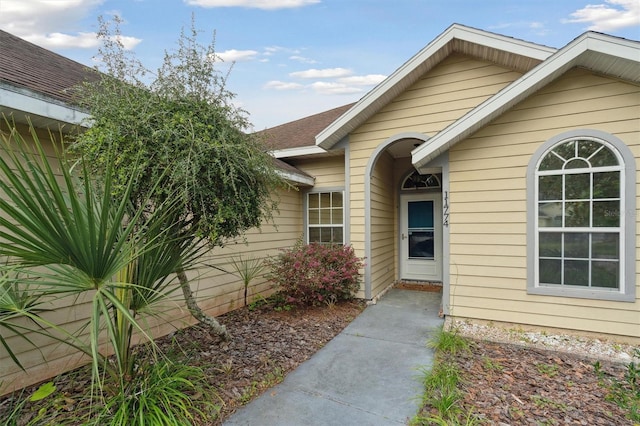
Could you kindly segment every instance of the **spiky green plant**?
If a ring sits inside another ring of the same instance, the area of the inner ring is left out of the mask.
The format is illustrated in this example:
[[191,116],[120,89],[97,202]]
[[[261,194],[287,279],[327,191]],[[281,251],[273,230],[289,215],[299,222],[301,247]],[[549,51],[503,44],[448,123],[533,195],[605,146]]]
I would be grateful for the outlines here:
[[266,267],[262,259],[253,257],[245,258],[240,255],[236,258],[232,258],[231,263],[236,272],[242,280],[244,289],[244,306],[247,306],[248,290],[250,283],[264,271]]
[[145,372],[139,379],[126,384],[126,391],[107,402],[101,414],[96,420],[96,424],[114,426],[141,426],[150,425],[181,426],[195,423],[195,419],[207,416],[215,418],[220,408],[213,400],[196,401],[189,395],[201,392],[206,386],[204,373],[201,368],[176,364],[166,360],[162,360],[154,363],[144,363],[138,367]]
[[[24,369],[3,335],[2,330],[4,330],[21,337],[35,348],[37,347],[24,332],[31,330],[30,324],[33,324],[33,316],[37,316],[43,310],[41,306],[42,302],[40,295],[32,291],[29,283],[19,283],[12,268],[4,264],[0,270],[0,344],[4,347],[11,358],[20,368]],[[19,318],[28,321],[26,325],[19,321],[14,321]]]
[[[32,143],[28,143],[14,126],[8,126],[10,131],[2,134],[2,149],[5,155],[0,160],[0,255],[11,260],[8,265],[16,273],[9,279],[7,275],[2,275],[0,299],[4,327],[28,340],[29,332],[46,333],[91,356],[94,381],[105,398],[112,389],[116,395],[129,389],[125,385],[143,372],[134,369],[136,361],[132,354],[132,338],[136,334],[153,343],[142,319],[153,314],[153,305],[167,299],[179,286],[175,277],[176,270],[193,267],[206,247],[185,233],[184,220],[176,230],[176,219],[182,210],[180,197],[167,197],[166,201],[146,210],[132,210],[128,195],[137,176],[131,176],[121,196],[114,197],[112,189],[113,164],[107,162],[104,173],[98,183],[81,158],[75,164],[79,173],[73,174],[70,163],[61,152],[56,152],[56,160],[49,159],[35,130],[31,128]],[[36,309],[45,301],[55,302],[68,295],[88,295],[91,303],[89,318],[82,329],[87,335],[73,334],[45,320]],[[11,321],[18,316],[26,316],[33,324],[32,328],[25,322]],[[113,353],[113,361],[106,360],[109,353]],[[17,356],[10,351],[12,359],[17,362]]]

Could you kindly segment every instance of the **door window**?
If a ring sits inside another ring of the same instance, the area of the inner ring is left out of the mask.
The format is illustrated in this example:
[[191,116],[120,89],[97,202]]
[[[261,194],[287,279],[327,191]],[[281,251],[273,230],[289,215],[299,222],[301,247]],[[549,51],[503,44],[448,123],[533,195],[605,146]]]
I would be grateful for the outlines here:
[[434,246],[434,205],[433,201],[410,201],[408,204],[408,234],[409,258],[420,259],[434,259],[435,255]]

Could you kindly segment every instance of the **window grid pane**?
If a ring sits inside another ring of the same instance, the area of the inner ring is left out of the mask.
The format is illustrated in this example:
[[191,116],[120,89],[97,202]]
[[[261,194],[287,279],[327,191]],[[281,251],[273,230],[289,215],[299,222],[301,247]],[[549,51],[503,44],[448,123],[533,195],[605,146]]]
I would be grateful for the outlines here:
[[329,192],[309,193],[307,214],[308,222],[308,242],[318,242],[324,244],[344,244],[344,239],[343,224],[344,220],[343,197],[343,193],[341,192]]
[[536,193],[538,208],[538,263],[538,284],[548,286],[564,286],[609,289],[620,289],[620,244],[621,204],[620,169],[614,170],[619,164],[614,153],[604,144],[589,140],[574,140],[557,145],[541,159],[537,173],[536,183],[538,187]]

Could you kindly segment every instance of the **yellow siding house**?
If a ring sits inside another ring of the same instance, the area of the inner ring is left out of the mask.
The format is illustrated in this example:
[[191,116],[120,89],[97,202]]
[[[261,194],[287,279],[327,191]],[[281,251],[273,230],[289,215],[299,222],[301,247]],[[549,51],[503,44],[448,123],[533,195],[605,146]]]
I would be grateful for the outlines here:
[[442,283],[443,313],[451,319],[512,323],[531,327],[558,328],[586,334],[595,333],[629,341],[640,341],[640,305],[637,278],[638,250],[637,175],[640,152],[640,42],[592,32],[584,33],[560,50],[456,24],[451,26],[355,104],[270,129],[275,156],[317,178],[315,185],[302,191],[305,240],[350,243],[366,261],[361,296],[371,300],[399,281]]
[[[372,301],[399,282],[442,285],[442,313],[450,320],[517,324],[522,327],[563,329],[582,334],[596,334],[631,342],[640,342],[640,293],[638,282],[640,232],[637,207],[640,148],[640,42],[588,31],[559,50],[455,23],[357,102],[262,131],[283,173],[298,189],[278,194],[281,204],[273,222],[247,234],[247,245],[240,242],[212,252],[210,262],[224,270],[233,256],[269,256],[299,240],[350,244],[365,261],[360,297]],[[19,120],[26,115],[40,128],[77,124],[87,115],[70,104],[67,89],[81,77],[80,65],[0,31],[0,112],[11,113]],[[0,347],[0,394],[78,365],[78,359],[52,342],[42,342],[38,351],[27,345],[16,349],[29,374],[19,370]],[[215,316],[242,305],[242,282],[232,275],[217,269],[204,271],[196,290],[199,304]],[[62,322],[82,320],[82,306],[56,313]],[[185,326],[192,320],[178,308],[173,326]],[[253,294],[270,291],[269,282],[257,280]],[[171,331],[167,326],[157,328],[156,336]],[[16,67],[40,72],[15,73]]]

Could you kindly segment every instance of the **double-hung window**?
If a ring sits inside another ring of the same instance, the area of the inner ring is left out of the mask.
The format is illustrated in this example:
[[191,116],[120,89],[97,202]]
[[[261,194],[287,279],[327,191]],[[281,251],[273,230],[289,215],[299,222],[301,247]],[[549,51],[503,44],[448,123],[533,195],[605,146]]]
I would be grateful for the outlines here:
[[629,249],[628,238],[634,238],[635,226],[630,227],[631,236],[625,234],[629,222],[625,212],[629,214],[628,183],[625,167],[625,159],[614,145],[603,139],[595,137],[582,136],[566,138],[550,145],[535,160],[535,169],[530,171],[530,196],[534,201],[528,206],[535,211],[530,213],[530,230],[534,230],[529,240],[534,246],[530,252],[530,273],[529,292],[539,294],[560,295],[618,300],[627,300],[635,284],[626,271],[635,258]]
[[330,192],[312,192],[307,194],[307,239],[309,243],[313,242],[317,242],[325,244],[344,244],[344,196],[342,191],[332,191]]

